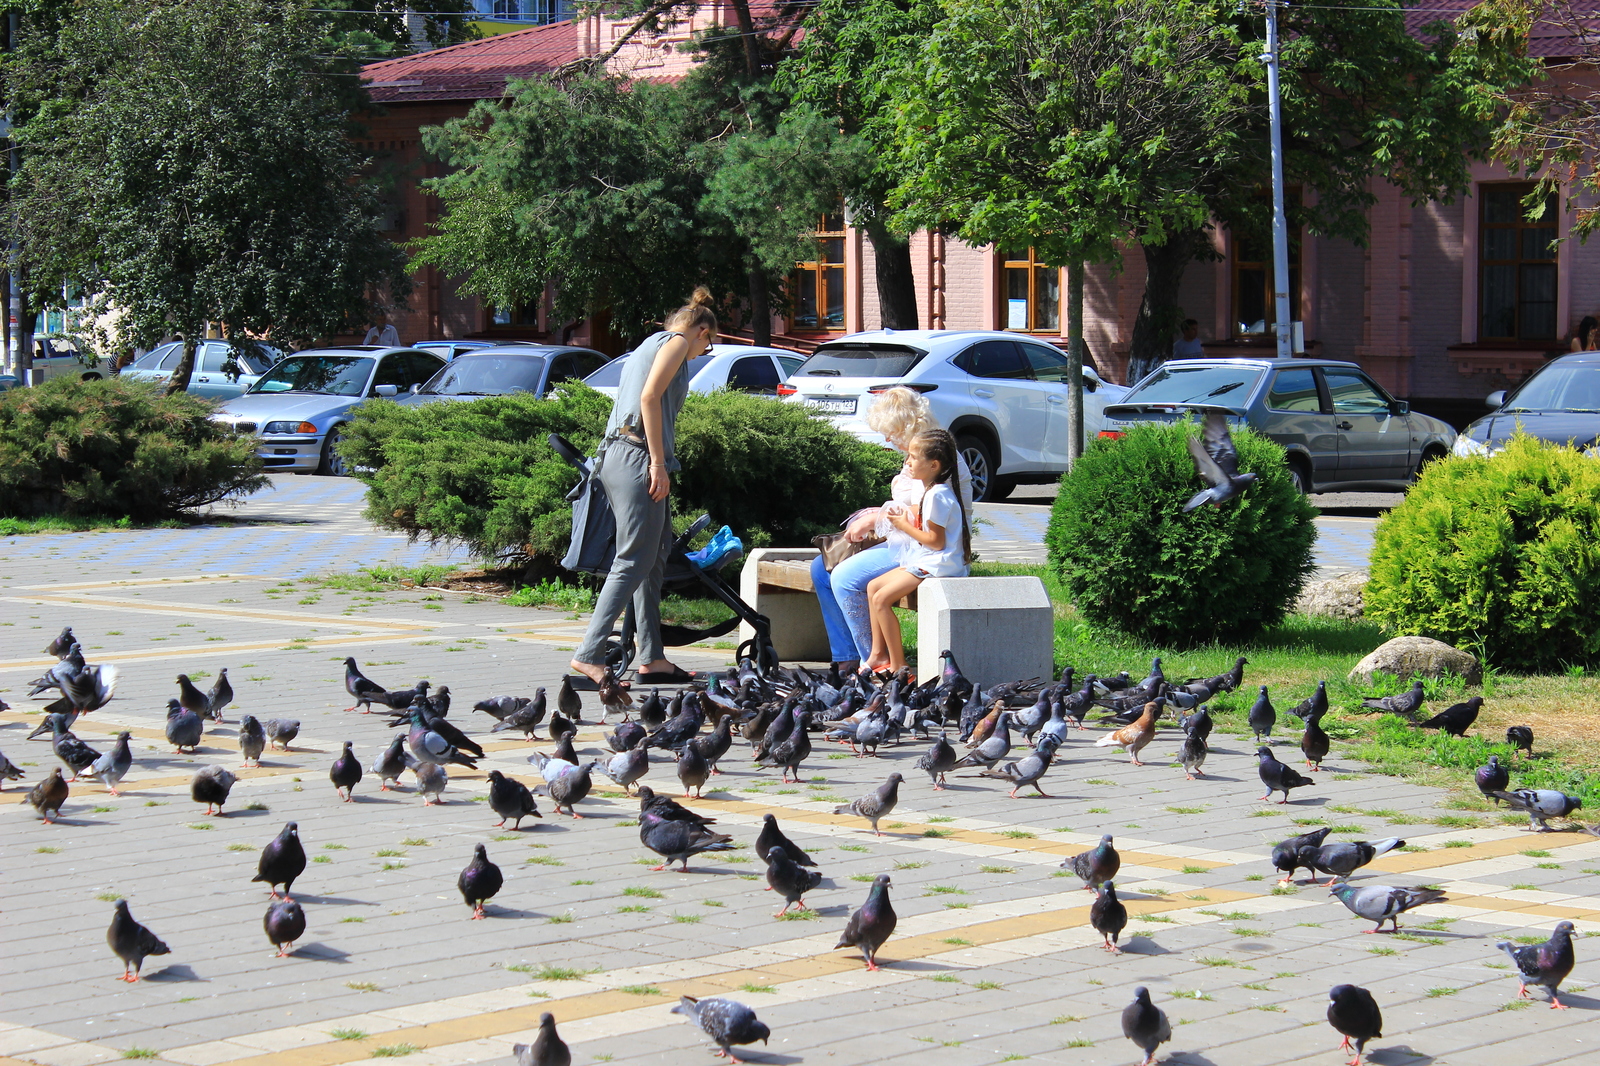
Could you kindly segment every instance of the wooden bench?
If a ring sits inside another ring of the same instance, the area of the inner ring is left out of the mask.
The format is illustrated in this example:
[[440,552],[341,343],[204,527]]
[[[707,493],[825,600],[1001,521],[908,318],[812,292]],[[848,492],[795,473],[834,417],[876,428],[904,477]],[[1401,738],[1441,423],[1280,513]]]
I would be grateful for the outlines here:
[[[758,590],[789,590],[814,594],[811,570],[812,564],[810,559],[776,559],[764,557],[756,562]],[[902,609],[917,610],[917,595],[914,589],[896,605]],[[812,549],[813,556],[817,553]]]

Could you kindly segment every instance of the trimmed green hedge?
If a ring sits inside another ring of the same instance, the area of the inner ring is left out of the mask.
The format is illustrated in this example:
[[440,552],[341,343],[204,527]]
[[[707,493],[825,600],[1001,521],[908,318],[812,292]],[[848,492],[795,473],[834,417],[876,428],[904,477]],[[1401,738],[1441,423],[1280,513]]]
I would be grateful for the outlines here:
[[[577,473],[548,448],[546,435],[556,431],[587,454],[592,454],[610,411],[611,400],[580,383],[567,382],[543,401],[524,394],[415,406],[373,400],[358,407],[340,450],[368,487],[367,517],[377,524],[419,538],[462,542],[483,557],[510,557],[538,573],[552,572],[570,542],[571,509],[564,496],[577,482]],[[900,455],[844,434],[800,405],[732,392],[690,396],[677,423],[676,448],[683,469],[673,480],[673,508],[679,516],[708,512],[751,544],[804,545],[817,533],[831,531],[852,510],[884,501]]]
[[115,378],[88,382],[61,376],[35,388],[17,388],[0,393],[0,515],[20,518],[53,515],[126,517],[138,523],[165,519],[236,496],[255,492],[266,485],[253,438],[239,437],[209,417],[214,405],[186,394],[162,395],[158,385]]
[[1204,487],[1184,440],[1199,430],[1195,425],[1147,423],[1134,426],[1122,439],[1096,439],[1063,479],[1046,536],[1049,562],[1060,574],[1074,604],[1091,624],[1163,646],[1247,639],[1285,618],[1313,568],[1314,510],[1292,484],[1281,447],[1245,429],[1233,433],[1242,472],[1256,471],[1260,478],[1239,497],[1220,507],[1206,506],[1184,515],[1183,503]]
[[1375,535],[1363,608],[1368,617],[1400,633],[1429,636],[1471,650],[1501,668],[1535,670],[1600,660],[1600,461],[1576,450],[1519,435],[1494,457],[1455,457],[1430,463],[1404,501],[1381,520]]

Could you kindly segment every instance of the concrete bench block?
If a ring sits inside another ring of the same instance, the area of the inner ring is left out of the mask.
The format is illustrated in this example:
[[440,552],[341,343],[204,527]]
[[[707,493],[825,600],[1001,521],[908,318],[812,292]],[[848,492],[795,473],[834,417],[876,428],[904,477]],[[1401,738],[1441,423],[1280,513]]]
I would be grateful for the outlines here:
[[[810,562],[819,552],[814,548],[759,548],[750,552],[740,575],[740,596],[748,604],[770,620],[772,640],[779,658],[786,662],[828,663],[831,659],[831,651],[818,600],[814,592],[760,584],[759,575],[761,560]],[[739,635],[741,642],[752,638],[754,633],[750,626],[740,624]]]
[[1032,677],[1053,678],[1054,622],[1053,608],[1041,580],[1033,576],[975,578],[932,578],[924,581],[919,590],[918,623],[918,679],[925,680],[935,675],[942,650],[951,650],[965,676],[982,687]]

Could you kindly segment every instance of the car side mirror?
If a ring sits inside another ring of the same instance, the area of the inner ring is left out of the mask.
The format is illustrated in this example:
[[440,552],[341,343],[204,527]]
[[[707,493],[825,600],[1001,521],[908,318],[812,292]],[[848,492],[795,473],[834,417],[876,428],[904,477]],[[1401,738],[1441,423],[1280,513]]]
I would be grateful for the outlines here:
[[392,398],[398,395],[399,389],[398,385],[388,384],[380,384],[373,387],[374,394],[380,397]]
[[1409,414],[1410,407],[1407,401],[1396,400],[1391,402],[1389,406],[1390,414],[1396,416],[1404,416]]
[[419,393],[421,388],[421,383],[413,383],[410,387],[410,393],[414,395]]
[[1498,408],[1504,405],[1506,398],[1506,390],[1498,390],[1488,395],[1485,400],[1486,405],[1491,408]]

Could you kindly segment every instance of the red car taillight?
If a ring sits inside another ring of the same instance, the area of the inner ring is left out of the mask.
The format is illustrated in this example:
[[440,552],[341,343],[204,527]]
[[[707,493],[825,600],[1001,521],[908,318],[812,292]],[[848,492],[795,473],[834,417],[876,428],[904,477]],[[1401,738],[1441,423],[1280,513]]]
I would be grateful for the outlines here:
[[1098,438],[1115,440],[1122,439],[1126,434],[1120,431],[1103,430],[1098,433]]
[[787,384],[779,384],[776,389],[778,397],[786,397],[796,395],[799,389],[795,386]]

